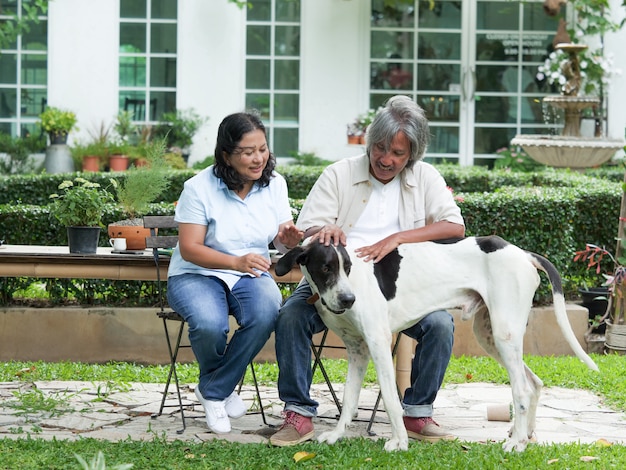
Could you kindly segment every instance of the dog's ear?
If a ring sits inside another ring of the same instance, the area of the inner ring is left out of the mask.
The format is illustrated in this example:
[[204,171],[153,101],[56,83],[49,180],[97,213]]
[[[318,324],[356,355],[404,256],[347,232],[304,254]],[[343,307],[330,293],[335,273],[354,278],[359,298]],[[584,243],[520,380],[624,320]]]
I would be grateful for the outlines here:
[[306,250],[300,246],[294,248],[285,254],[281,257],[279,259],[275,267],[275,272],[277,276],[283,276],[290,272],[293,266],[297,264],[298,257]]

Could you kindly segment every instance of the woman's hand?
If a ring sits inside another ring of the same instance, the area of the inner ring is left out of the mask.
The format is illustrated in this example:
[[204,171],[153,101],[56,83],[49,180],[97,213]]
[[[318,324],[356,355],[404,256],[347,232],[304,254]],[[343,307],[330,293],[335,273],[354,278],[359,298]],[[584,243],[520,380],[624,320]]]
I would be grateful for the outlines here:
[[283,224],[279,227],[279,231],[277,236],[278,241],[288,250],[293,248],[299,244],[303,237],[303,231],[299,230],[292,222]]
[[256,277],[260,277],[263,272],[268,272],[271,266],[271,261],[262,255],[253,253],[249,253],[235,258],[234,266],[234,270],[254,275]]

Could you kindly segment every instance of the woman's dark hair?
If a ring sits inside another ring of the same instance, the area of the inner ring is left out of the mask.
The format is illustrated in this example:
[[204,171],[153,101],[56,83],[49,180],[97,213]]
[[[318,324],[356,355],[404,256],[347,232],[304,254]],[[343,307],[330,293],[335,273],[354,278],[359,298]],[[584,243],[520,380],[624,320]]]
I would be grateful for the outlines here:
[[[224,118],[218,129],[217,139],[214,156],[215,160],[213,171],[215,176],[222,179],[230,190],[241,190],[244,186],[245,181],[237,171],[226,163],[226,155],[230,156],[235,154],[244,135],[257,129],[262,131],[267,137],[266,128],[258,115],[251,112],[241,112],[232,114]],[[255,183],[262,187],[268,186],[277,162],[272,152],[270,152],[269,158],[260,178]]]

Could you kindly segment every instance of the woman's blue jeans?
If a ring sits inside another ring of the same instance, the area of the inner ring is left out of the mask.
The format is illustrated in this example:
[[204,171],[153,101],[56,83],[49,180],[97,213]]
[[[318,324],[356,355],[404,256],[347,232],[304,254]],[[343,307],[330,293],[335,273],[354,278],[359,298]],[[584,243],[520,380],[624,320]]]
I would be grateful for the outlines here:
[[[198,362],[200,372],[198,385],[203,397],[209,400],[223,400],[231,394],[244,374],[247,366],[264,346],[273,330],[282,299],[281,293],[272,277],[267,272],[260,277],[242,276],[231,291],[219,278],[195,274],[184,274],[170,277],[168,281],[167,296],[170,307],[180,314],[188,324],[189,338],[193,352]],[[228,343],[227,338],[229,331],[229,314],[233,315],[239,326]]]
[[[312,293],[309,285],[304,281],[285,302],[280,310],[276,324],[276,353],[279,369],[278,387],[280,399],[285,403],[285,409],[294,411],[304,416],[316,416],[318,403],[309,394],[312,381],[312,363],[311,340],[313,335],[323,330],[324,325],[314,306],[306,302]],[[432,405],[441,386],[452,351],[454,328],[453,318],[446,310],[431,312],[418,323],[402,332],[418,341],[411,371],[411,387],[406,389],[402,405],[407,416],[418,417],[431,417],[433,410]]]

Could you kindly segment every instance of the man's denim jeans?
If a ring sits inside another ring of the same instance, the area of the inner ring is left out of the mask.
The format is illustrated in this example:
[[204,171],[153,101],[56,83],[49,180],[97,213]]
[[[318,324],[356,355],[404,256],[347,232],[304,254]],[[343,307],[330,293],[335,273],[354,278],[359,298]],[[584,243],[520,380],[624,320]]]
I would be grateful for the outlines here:
[[[276,326],[276,352],[279,369],[278,387],[280,399],[285,403],[285,409],[294,411],[305,416],[316,416],[318,403],[310,397],[310,389],[312,381],[311,353],[311,339],[313,335],[323,330],[324,325],[314,306],[306,302],[312,293],[309,285],[304,281],[285,302],[280,310]],[[411,371],[411,387],[405,391],[403,402],[405,415],[415,417],[432,417],[432,406],[443,380],[452,350],[454,327],[452,316],[446,311],[441,310],[430,313],[418,323],[403,332],[418,341]]]

